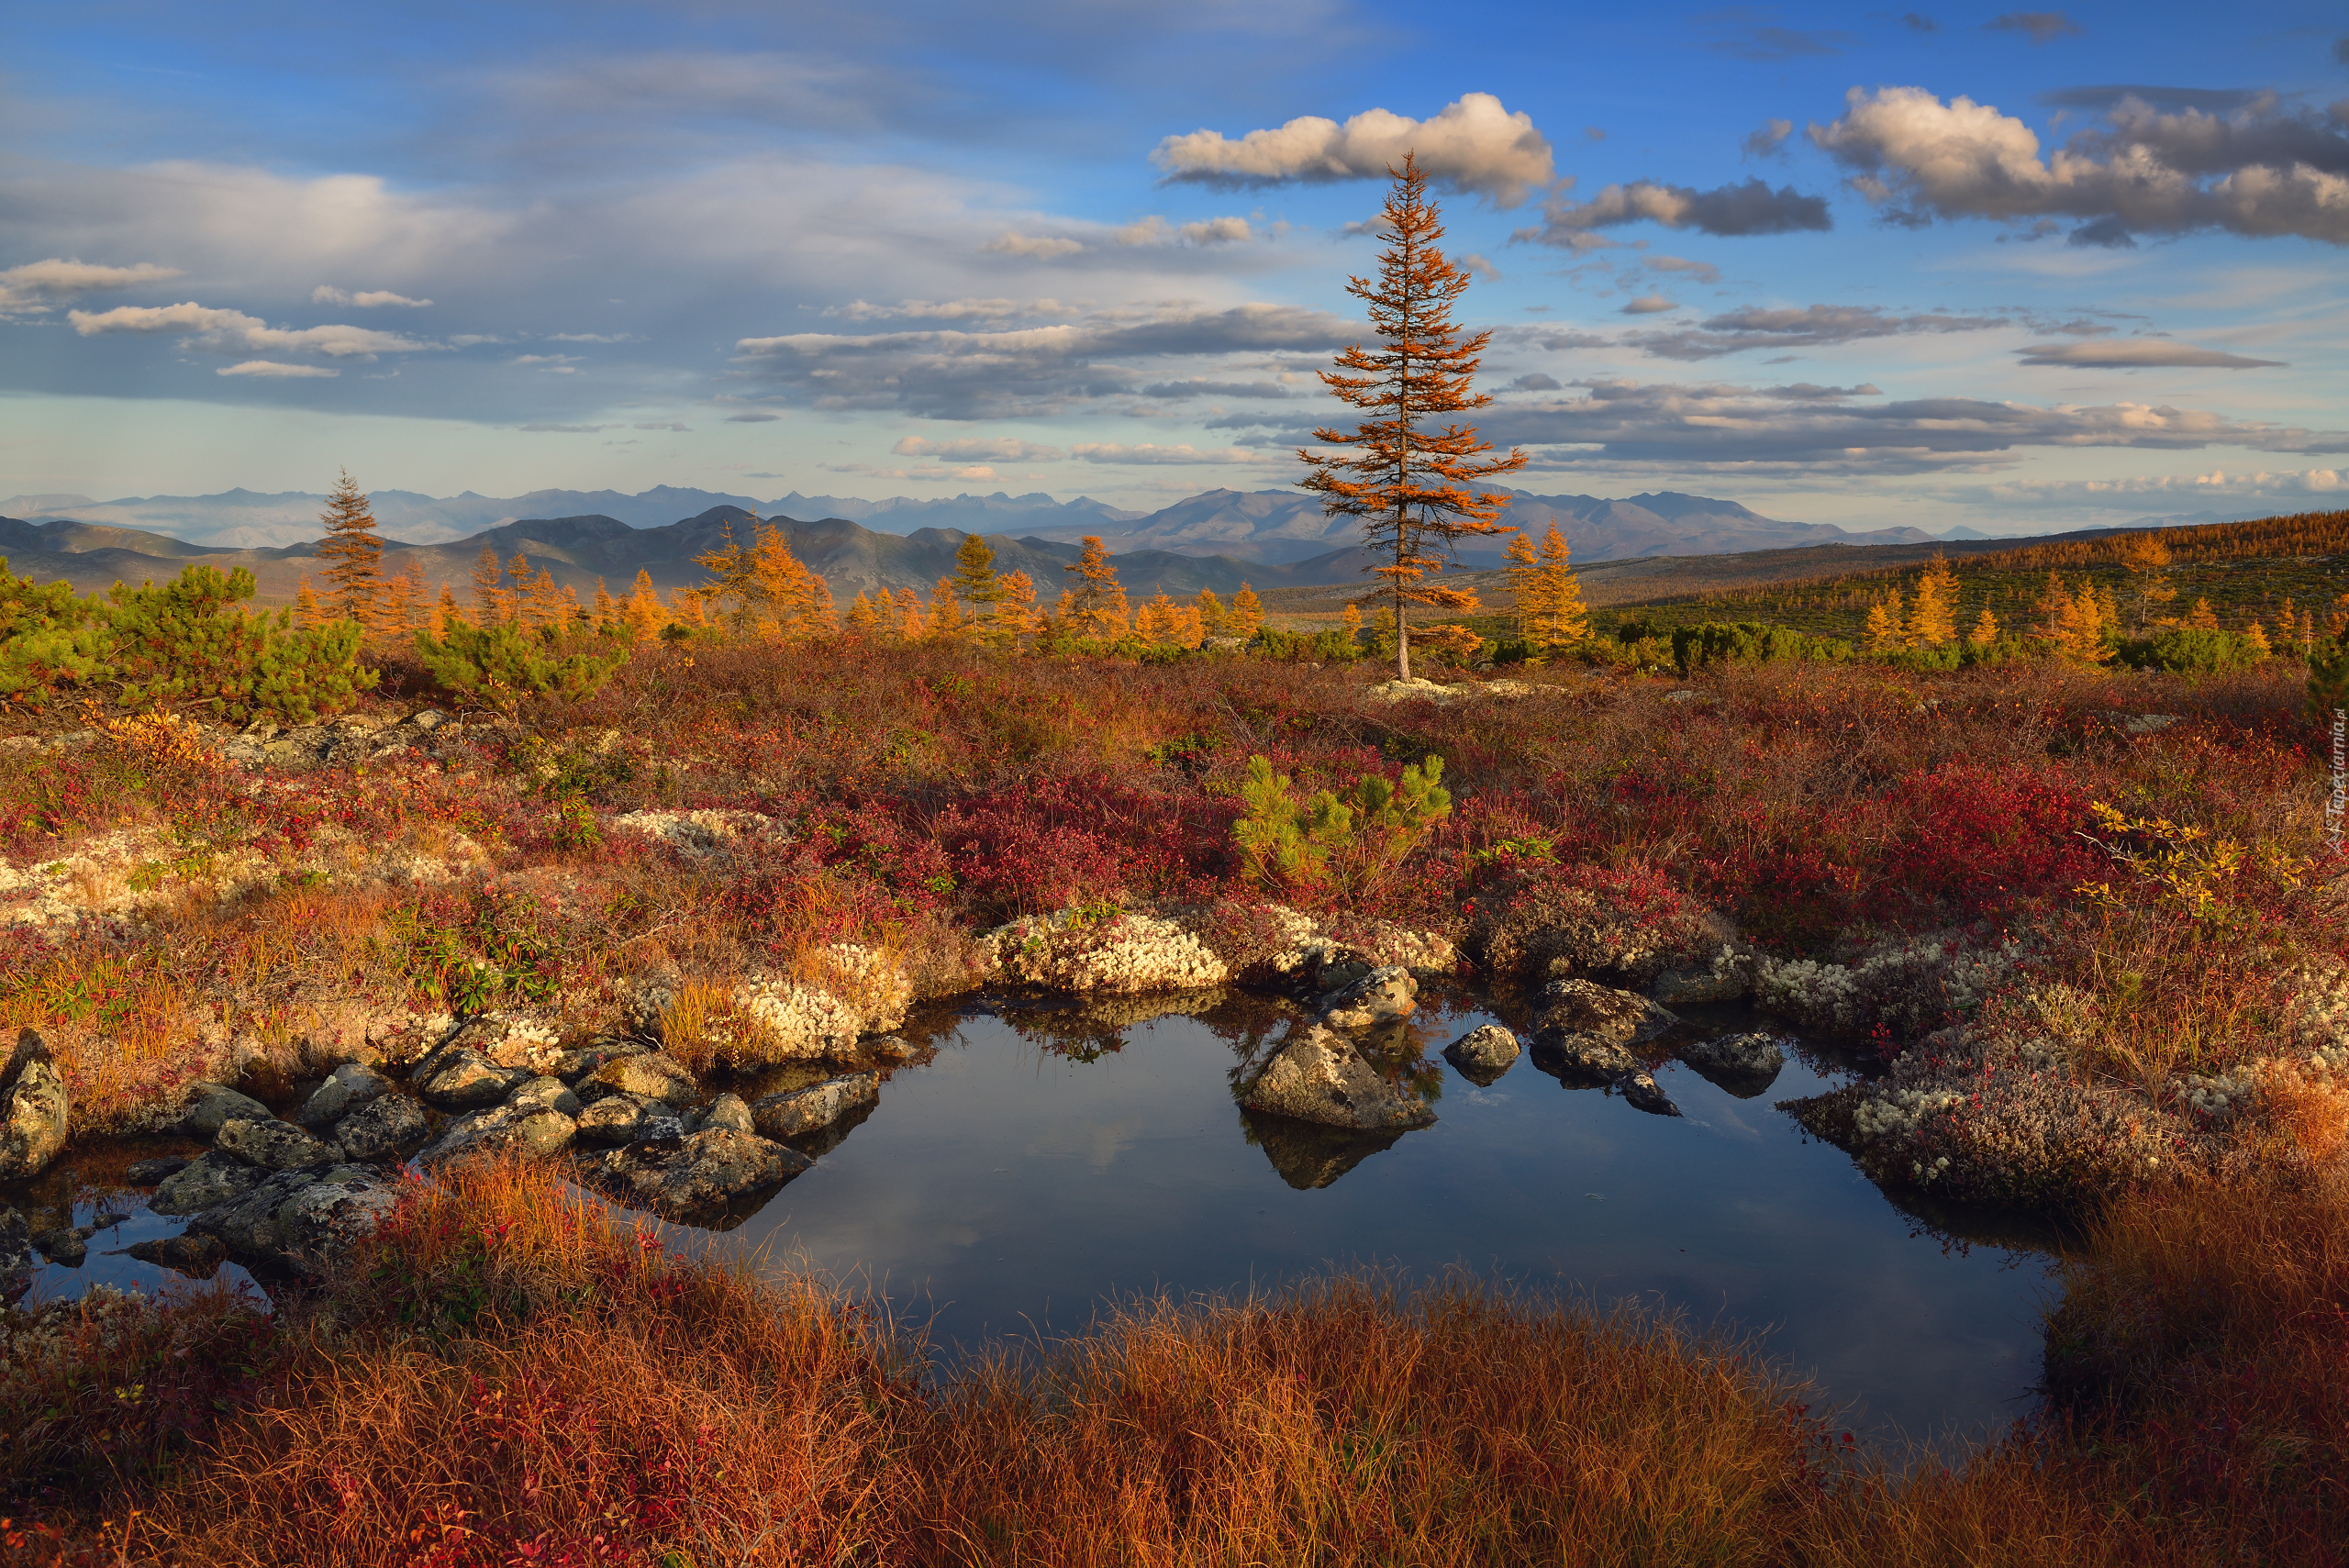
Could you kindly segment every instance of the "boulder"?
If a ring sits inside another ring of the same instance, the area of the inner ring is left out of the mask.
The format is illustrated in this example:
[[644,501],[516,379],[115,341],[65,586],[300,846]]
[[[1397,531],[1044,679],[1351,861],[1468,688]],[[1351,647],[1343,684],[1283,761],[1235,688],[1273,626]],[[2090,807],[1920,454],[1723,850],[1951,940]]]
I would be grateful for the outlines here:
[[368,1101],[336,1125],[332,1132],[346,1159],[357,1162],[385,1161],[422,1142],[428,1135],[428,1122],[418,1103],[403,1095],[382,1095]]
[[125,1167],[124,1178],[127,1184],[135,1187],[153,1187],[186,1168],[192,1162],[186,1157],[164,1156],[134,1162]]
[[188,1234],[217,1239],[230,1255],[251,1263],[292,1264],[307,1268],[330,1267],[340,1262],[352,1243],[373,1231],[398,1202],[395,1185],[362,1167],[339,1166],[276,1173],[239,1200],[199,1213],[188,1221]]
[[1648,1073],[1635,1071],[1626,1074],[1612,1086],[1634,1108],[1652,1114],[1668,1117],[1679,1117],[1683,1114]]
[[1669,969],[1659,973],[1647,988],[1647,996],[1666,1008],[1731,1003],[1743,998],[1753,988],[1753,963],[1741,962]]
[[1585,1035],[1535,1036],[1531,1054],[1538,1068],[1565,1082],[1597,1087],[1641,1069],[1640,1059],[1627,1047]]
[[605,1146],[627,1144],[636,1140],[647,1117],[646,1104],[624,1094],[614,1093],[584,1107],[576,1119],[576,1138],[580,1142]]
[[1511,1031],[1497,1025],[1486,1025],[1467,1034],[1444,1048],[1442,1054],[1463,1076],[1482,1086],[1495,1083],[1515,1062],[1521,1052],[1519,1041]]
[[151,1213],[169,1217],[191,1215],[238,1200],[262,1183],[264,1173],[217,1151],[203,1155],[161,1183],[147,1203]]
[[268,1171],[279,1172],[324,1164],[337,1158],[337,1151],[296,1126],[283,1121],[238,1119],[224,1124],[216,1139],[217,1149],[243,1162]]
[[1766,1032],[1753,1032],[1722,1037],[1681,1047],[1675,1054],[1705,1076],[1740,1097],[1752,1098],[1765,1091],[1783,1067],[1787,1056],[1782,1038]]
[[377,1097],[391,1086],[388,1080],[366,1065],[351,1062],[338,1067],[327,1080],[294,1114],[293,1120],[306,1128],[324,1129],[340,1122],[360,1106]]
[[689,1070],[664,1052],[654,1051],[618,1057],[601,1063],[587,1080],[604,1094],[615,1092],[683,1106],[700,1097],[699,1084]]
[[620,1057],[645,1054],[648,1047],[634,1041],[598,1039],[586,1047],[563,1052],[547,1071],[550,1074],[576,1088],[606,1062]]
[[492,1012],[470,1019],[447,1041],[449,1047],[473,1051],[496,1067],[527,1070],[533,1073],[550,1072],[564,1055],[556,1027],[526,1015]]
[[1578,979],[1553,982],[1544,991],[1545,1005],[1532,1043],[1537,1066],[1564,1079],[1600,1084],[1639,1070],[1641,1063],[1631,1049],[1677,1025],[1676,1018],[1647,997]]
[[877,1103],[878,1076],[867,1072],[832,1077],[803,1088],[763,1096],[749,1108],[757,1131],[771,1139],[792,1139],[816,1133],[852,1113]]
[[721,1095],[707,1107],[692,1118],[691,1125],[696,1131],[718,1129],[750,1133],[756,1130],[749,1106],[737,1095],[729,1093]]
[[228,1119],[269,1120],[273,1114],[266,1106],[250,1097],[217,1084],[199,1084],[191,1090],[187,1106],[179,1124],[182,1132],[209,1140],[215,1137]]
[[69,1267],[79,1267],[86,1259],[88,1240],[95,1233],[95,1226],[58,1228],[34,1238],[34,1246],[52,1263]]
[[1399,965],[1375,969],[1322,997],[1318,1006],[1320,1021],[1331,1028],[1353,1030],[1370,1029],[1408,1019],[1416,1010],[1417,984],[1409,970]]
[[211,1279],[226,1255],[226,1249],[216,1237],[183,1234],[143,1240],[119,1250],[122,1254],[161,1267],[171,1269],[195,1280]]
[[558,1077],[543,1076],[529,1080],[518,1086],[507,1097],[506,1106],[553,1111],[575,1119],[583,1109],[580,1100]]
[[810,1167],[813,1162],[791,1149],[752,1134],[713,1128],[686,1136],[646,1139],[602,1156],[590,1169],[603,1185],[625,1201],[642,1206],[666,1220],[723,1229],[747,1217],[747,1204]]
[[1343,1036],[1318,1023],[1298,1029],[1270,1057],[1242,1091],[1241,1106],[1263,1114],[1364,1131],[1402,1131],[1432,1124],[1437,1118],[1419,1095],[1388,1082]]
[[426,1063],[415,1081],[416,1092],[429,1103],[446,1110],[471,1110],[502,1103],[513,1088],[534,1075],[524,1070],[499,1067],[474,1051],[456,1046],[439,1052]]
[[28,1028],[20,1032],[17,1048],[0,1076],[0,1181],[19,1180],[40,1174],[64,1147],[69,1128],[70,1100],[67,1089],[40,1035]]
[[568,1149],[577,1132],[574,1118],[557,1111],[534,1106],[508,1104],[453,1118],[417,1157],[423,1162],[439,1162],[472,1154],[513,1151],[532,1158],[544,1158]]

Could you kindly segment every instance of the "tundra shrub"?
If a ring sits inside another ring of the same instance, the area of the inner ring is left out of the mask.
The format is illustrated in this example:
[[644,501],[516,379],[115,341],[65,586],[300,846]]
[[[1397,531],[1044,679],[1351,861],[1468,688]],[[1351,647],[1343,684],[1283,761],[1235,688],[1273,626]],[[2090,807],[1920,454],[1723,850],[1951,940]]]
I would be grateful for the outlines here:
[[363,633],[357,623],[348,620],[295,629],[289,612],[252,614],[233,607],[254,595],[256,580],[241,567],[224,577],[215,567],[191,565],[171,583],[128,589],[117,584],[104,613],[115,630],[123,697],[134,706],[195,705],[232,720],[264,715],[306,723],[343,708],[379,677],[357,662]]
[[1725,662],[1757,663],[1786,660],[1844,662],[1854,657],[1852,645],[1841,639],[1804,635],[1786,628],[1755,622],[1707,623],[1675,629],[1670,636],[1673,659],[1684,677],[1709,664]]
[[2258,655],[2247,636],[2211,628],[2181,627],[2166,629],[2149,639],[2122,640],[2118,649],[2119,662],[2138,669],[2157,669],[2180,674],[2210,674],[2247,667],[2258,662]]
[[451,625],[441,639],[419,631],[415,639],[419,656],[436,683],[452,693],[507,708],[527,698],[558,695],[575,701],[602,688],[628,657],[624,649],[563,654],[541,637],[507,624],[477,628],[460,623]]
[[2349,633],[2344,633],[2327,647],[2319,647],[2310,660],[2309,710],[2320,724],[2330,724],[2335,711],[2349,706]]
[[61,687],[102,680],[114,673],[109,658],[113,639],[110,628],[97,617],[95,602],[79,597],[65,582],[39,585],[8,572],[6,557],[0,557],[0,703],[37,707],[46,706]]

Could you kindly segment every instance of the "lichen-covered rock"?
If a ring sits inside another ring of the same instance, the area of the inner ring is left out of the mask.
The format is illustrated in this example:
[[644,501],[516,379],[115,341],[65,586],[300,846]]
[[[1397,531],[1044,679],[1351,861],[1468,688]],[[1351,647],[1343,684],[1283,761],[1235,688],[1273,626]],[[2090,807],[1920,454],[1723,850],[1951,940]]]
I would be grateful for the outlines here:
[[293,1120],[306,1128],[320,1129],[337,1124],[361,1105],[377,1097],[391,1086],[389,1081],[369,1067],[359,1063],[346,1063],[337,1068],[318,1089],[294,1113]]
[[123,1249],[124,1253],[139,1261],[174,1271],[191,1279],[207,1280],[213,1277],[226,1255],[226,1249],[216,1237],[182,1234],[141,1240]]
[[1669,969],[1658,974],[1646,989],[1646,994],[1660,1005],[1668,1008],[1731,1003],[1745,997],[1754,987],[1755,964],[1752,955],[1741,953],[1732,946],[1724,945],[1709,962]]
[[576,1137],[581,1143],[603,1146],[621,1145],[635,1140],[647,1116],[647,1104],[661,1105],[659,1101],[644,1102],[624,1094],[614,1093],[587,1106],[576,1119]]
[[419,1161],[436,1162],[473,1154],[511,1151],[531,1158],[546,1158],[569,1148],[576,1133],[576,1121],[562,1112],[531,1104],[507,1104],[453,1118],[418,1154]]
[[1247,1109],[1324,1125],[1369,1131],[1401,1131],[1431,1124],[1437,1118],[1419,1095],[1389,1082],[1340,1033],[1317,1024],[1296,1030],[1243,1086],[1241,1104]]
[[187,1158],[176,1156],[161,1156],[131,1162],[125,1167],[124,1181],[131,1187],[153,1187],[186,1168],[192,1162]]
[[718,1095],[711,1105],[697,1114],[689,1124],[695,1131],[720,1129],[749,1133],[756,1130],[750,1108],[741,1098],[729,1093]]
[[534,1075],[522,1069],[498,1067],[474,1051],[460,1046],[446,1048],[424,1064],[413,1084],[419,1096],[439,1108],[454,1111],[482,1108],[502,1103],[514,1088]]
[[638,1041],[598,1039],[587,1046],[564,1052],[549,1070],[549,1074],[576,1087],[591,1077],[594,1072],[605,1062],[620,1057],[645,1054],[648,1048]]
[[557,1027],[547,1020],[521,1013],[492,1012],[471,1018],[449,1039],[446,1047],[473,1051],[497,1068],[522,1069],[534,1075],[550,1072],[564,1054]]
[[265,1171],[278,1172],[323,1164],[335,1159],[338,1151],[303,1129],[284,1121],[238,1119],[225,1123],[216,1138],[216,1148],[235,1159]]
[[0,1075],[0,1180],[18,1180],[39,1174],[64,1147],[70,1124],[70,1096],[49,1051],[38,1033],[28,1028],[20,1032],[16,1050]]
[[995,973],[1002,983],[1072,993],[1135,993],[1186,990],[1225,984],[1232,978],[1229,965],[1199,938],[1177,920],[1134,911],[1095,912],[1077,909],[1025,917],[988,933],[982,940]]
[[374,1229],[397,1204],[397,1188],[371,1171],[348,1165],[276,1173],[239,1199],[193,1217],[187,1227],[189,1234],[216,1238],[231,1255],[251,1263],[290,1264],[308,1268],[332,1268],[345,1259],[351,1245]]
[[645,1052],[612,1058],[598,1066],[588,1080],[605,1095],[618,1093],[679,1106],[699,1098],[701,1086],[688,1069],[664,1052]]
[[751,1133],[715,1128],[685,1136],[642,1140],[603,1156],[589,1167],[601,1184],[625,1201],[637,1204],[671,1221],[721,1229],[746,1217],[740,1207],[809,1168],[813,1162],[795,1151]]
[[1542,863],[1520,868],[1480,898],[1465,940],[1470,953],[1495,974],[1534,980],[1581,978],[1636,987],[1647,986],[1667,971],[1709,969],[1713,957],[1736,938],[1729,918],[1691,901],[1664,873],[1651,867],[1556,867]]
[[1679,1117],[1683,1114],[1650,1074],[1642,1071],[1635,1071],[1623,1075],[1613,1086],[1614,1091],[1634,1108],[1652,1114],[1667,1117]]
[[1709,1078],[1750,1081],[1760,1085],[1747,1090],[1743,1098],[1759,1093],[1782,1069],[1786,1059],[1785,1043],[1781,1037],[1765,1032],[1746,1032],[1684,1045],[1675,1054]]
[[264,1172],[215,1151],[203,1155],[161,1183],[149,1199],[148,1207],[155,1214],[170,1217],[190,1215],[227,1204],[245,1195],[264,1180]]
[[817,1132],[852,1112],[877,1102],[877,1074],[866,1073],[836,1076],[803,1088],[762,1097],[749,1108],[757,1131],[769,1138],[778,1140],[797,1138]]
[[1442,1054],[1462,1075],[1483,1087],[1496,1082],[1517,1061],[1520,1053],[1520,1042],[1511,1031],[1498,1025],[1485,1025],[1445,1046]]
[[267,1120],[273,1116],[268,1107],[257,1100],[220,1084],[205,1083],[195,1085],[190,1091],[186,1107],[178,1124],[184,1132],[208,1140],[216,1136],[226,1122],[234,1119]]
[[385,1161],[425,1141],[429,1126],[422,1109],[414,1100],[396,1095],[379,1096],[362,1105],[335,1126],[332,1135],[346,1159],[359,1162]]
[[582,1110],[582,1104],[571,1088],[557,1077],[543,1076],[527,1080],[513,1090],[506,1103],[508,1107],[537,1110],[551,1110],[575,1119]]
[[1537,1025],[1537,1035],[1563,1044],[1567,1037],[1584,1037],[1597,1041],[1629,1047],[1645,1043],[1678,1024],[1675,1016],[1646,996],[1578,979],[1553,982],[1543,990],[1544,1006]]
[[1331,1028],[1353,1030],[1369,1029],[1403,1020],[1416,1012],[1417,984],[1407,968],[1394,966],[1375,970],[1322,997],[1318,1009],[1321,1021]]
[[1640,1058],[1627,1046],[1589,1035],[1571,1034],[1536,1034],[1531,1054],[1536,1067],[1571,1085],[1595,1086],[1610,1083],[1642,1068]]

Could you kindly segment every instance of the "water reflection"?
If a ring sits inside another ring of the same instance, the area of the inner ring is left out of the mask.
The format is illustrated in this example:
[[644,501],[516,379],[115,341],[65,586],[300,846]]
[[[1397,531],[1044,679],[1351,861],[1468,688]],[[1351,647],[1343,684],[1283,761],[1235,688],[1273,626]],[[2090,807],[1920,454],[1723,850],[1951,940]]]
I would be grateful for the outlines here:
[[[871,1116],[742,1229],[778,1260],[870,1280],[949,1346],[993,1334],[1080,1327],[1117,1293],[1246,1290],[1330,1266],[1382,1262],[1431,1273],[1454,1265],[1606,1300],[1633,1296],[1760,1333],[1771,1351],[1913,1435],[2003,1426],[2037,1373],[2038,1318],[2054,1233],[1954,1210],[1896,1207],[1832,1148],[1809,1140],[1771,1102],[1834,1087],[1857,1066],[1798,1050],[1767,1085],[1720,1084],[1672,1062],[1655,1070],[1686,1118],[1645,1117],[1599,1088],[1565,1087],[1522,1059],[1485,1084],[1444,1065],[1434,1046],[1512,1011],[1464,996],[1436,997],[1379,1053],[1384,1065],[1442,1094],[1439,1121],[1411,1133],[1365,1136],[1235,1111],[1230,1084],[1237,1066],[1280,1040],[1296,1011],[1280,1002],[1238,994],[995,1011],[931,1020],[917,1065],[894,1072]],[[1693,1021],[1727,1031],[1756,1025],[1731,1010]]]

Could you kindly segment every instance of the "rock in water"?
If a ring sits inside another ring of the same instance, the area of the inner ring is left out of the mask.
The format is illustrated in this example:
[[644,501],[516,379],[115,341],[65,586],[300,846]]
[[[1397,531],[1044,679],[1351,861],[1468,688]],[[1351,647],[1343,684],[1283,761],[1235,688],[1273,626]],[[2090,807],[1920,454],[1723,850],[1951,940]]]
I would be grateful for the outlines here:
[[576,1122],[569,1116],[528,1102],[502,1106],[456,1118],[418,1155],[419,1161],[439,1162],[467,1154],[513,1151],[535,1159],[559,1153],[570,1145],[576,1133]]
[[153,1187],[182,1171],[191,1163],[190,1159],[175,1156],[162,1156],[131,1162],[126,1167],[124,1179],[128,1185],[135,1187]]
[[203,1155],[161,1183],[147,1205],[151,1212],[168,1217],[195,1214],[239,1199],[262,1183],[264,1173],[217,1151]]
[[1417,1095],[1389,1083],[1336,1031],[1314,1023],[1297,1032],[1272,1056],[1243,1091],[1242,1106],[1264,1114],[1363,1131],[1403,1131],[1433,1124],[1436,1116]]
[[1519,1042],[1511,1031],[1496,1024],[1479,1028],[1445,1047],[1442,1055],[1465,1077],[1481,1086],[1495,1083],[1516,1061],[1521,1052]]
[[227,1121],[234,1119],[270,1120],[273,1113],[259,1101],[220,1084],[207,1083],[194,1085],[180,1124],[184,1132],[208,1140],[216,1136]]
[[739,1096],[729,1093],[720,1095],[707,1109],[700,1113],[694,1124],[696,1131],[719,1129],[747,1133],[756,1130],[750,1108]]
[[1729,1036],[1680,1048],[1675,1054],[1709,1079],[1741,1098],[1753,1098],[1766,1091],[1785,1064],[1786,1053],[1783,1040],[1765,1031]]
[[666,1220],[724,1229],[748,1217],[742,1205],[811,1167],[813,1162],[798,1152],[757,1135],[714,1128],[681,1138],[647,1139],[605,1155],[592,1168],[605,1185],[624,1200],[642,1205]]
[[425,1141],[429,1124],[419,1105],[405,1096],[386,1095],[366,1102],[334,1126],[334,1136],[346,1159],[360,1162],[385,1161]]
[[687,1105],[700,1096],[700,1087],[689,1070],[664,1052],[648,1052],[609,1059],[597,1067],[587,1082],[598,1087],[598,1097],[614,1091],[676,1106]]
[[645,1105],[627,1095],[614,1093],[586,1107],[576,1119],[576,1136],[579,1141],[600,1145],[626,1144],[636,1139],[646,1118]]
[[193,1279],[203,1280],[212,1278],[227,1251],[216,1238],[183,1234],[141,1241],[121,1250],[124,1254],[157,1266],[168,1268]]
[[285,1171],[332,1162],[338,1151],[299,1128],[283,1121],[238,1119],[224,1123],[215,1141],[217,1149],[244,1162],[269,1171]]
[[868,1073],[835,1076],[800,1089],[763,1096],[750,1108],[757,1130],[768,1138],[780,1140],[805,1136],[820,1130],[855,1110],[877,1102],[878,1075]]
[[1364,1029],[1408,1018],[1416,1010],[1416,983],[1408,968],[1391,966],[1375,970],[1323,997],[1318,1009],[1321,1022],[1338,1029]]
[[337,1264],[353,1242],[371,1232],[398,1202],[395,1187],[370,1171],[350,1166],[274,1173],[242,1197],[195,1215],[189,1222],[188,1234],[217,1239],[229,1254],[248,1262],[317,1267]]
[[1652,1114],[1669,1117],[1680,1117],[1683,1113],[1646,1072],[1632,1072],[1614,1084],[1614,1089],[1634,1108]]
[[320,1088],[294,1114],[293,1120],[310,1129],[326,1128],[342,1120],[361,1105],[376,1098],[391,1086],[388,1080],[363,1064],[350,1062],[338,1067]]
[[0,1180],[18,1180],[39,1174],[64,1147],[69,1126],[70,1102],[67,1089],[39,1034],[28,1028],[20,1032],[17,1047],[0,1078]]
[[428,1062],[415,1081],[416,1092],[429,1103],[448,1111],[482,1108],[501,1103],[514,1088],[533,1076],[526,1070],[499,1068],[473,1051],[462,1047],[442,1051]]
[[1675,1016],[1647,997],[1578,979],[1554,982],[1544,989],[1545,1006],[1532,1043],[1537,1065],[1561,1077],[1597,1084],[1639,1070],[1640,1063],[1631,1049],[1671,1029],[1678,1022]]
[[1286,1184],[1298,1191],[1328,1187],[1371,1155],[1389,1148],[1402,1137],[1400,1132],[1369,1133],[1242,1111],[1249,1142],[1260,1148]]

